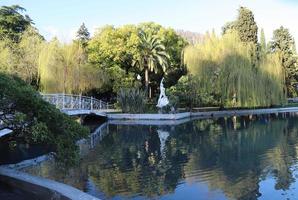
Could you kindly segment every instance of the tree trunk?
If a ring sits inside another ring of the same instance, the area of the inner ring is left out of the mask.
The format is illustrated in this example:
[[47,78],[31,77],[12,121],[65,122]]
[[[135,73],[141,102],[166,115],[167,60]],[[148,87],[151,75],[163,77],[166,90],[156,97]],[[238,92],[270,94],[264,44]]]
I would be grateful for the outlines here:
[[146,91],[147,95],[148,93],[149,98],[152,98],[149,96],[151,96],[150,92],[151,93],[149,90],[149,71],[146,67],[145,72],[145,85],[146,89],[145,87]]

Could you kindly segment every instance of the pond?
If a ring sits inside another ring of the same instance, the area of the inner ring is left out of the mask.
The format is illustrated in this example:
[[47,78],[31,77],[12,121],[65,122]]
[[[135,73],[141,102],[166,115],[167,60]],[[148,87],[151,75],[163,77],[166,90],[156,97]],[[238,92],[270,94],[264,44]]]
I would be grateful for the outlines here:
[[78,188],[101,199],[200,199],[204,200],[247,199],[297,199],[298,193],[298,184],[296,180],[298,176],[298,116],[294,114],[284,114],[282,115],[272,115],[250,116],[210,119],[198,119],[176,125],[167,126],[131,125],[106,125],[103,130],[105,134],[83,158],[79,166],[65,171],[58,168],[53,162],[49,161],[36,166],[25,169],[26,172],[60,181]]

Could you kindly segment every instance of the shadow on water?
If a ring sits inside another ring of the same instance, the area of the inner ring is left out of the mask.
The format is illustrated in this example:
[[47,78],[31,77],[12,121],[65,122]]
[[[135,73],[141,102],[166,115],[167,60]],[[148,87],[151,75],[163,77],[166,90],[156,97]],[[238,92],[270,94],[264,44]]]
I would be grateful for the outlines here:
[[3,200],[26,200],[30,199],[31,200],[37,200],[37,198],[21,190],[9,187],[9,186],[4,183],[0,182],[0,199]]
[[79,167],[69,169],[68,173],[60,173],[54,163],[48,162],[24,170],[30,173],[57,180],[74,186],[102,199],[120,199],[125,198],[146,199],[150,198],[159,199],[271,199],[272,195],[278,199],[294,199],[292,195],[298,192],[295,188],[298,188],[296,181],[298,174],[297,156],[298,132],[297,116],[288,116],[263,115],[259,116],[249,116],[226,118],[195,120],[175,126],[107,125],[108,134],[83,158]]
[[18,144],[15,146],[10,146],[11,144],[5,141],[0,140],[0,165],[11,164],[19,163],[20,162],[24,160],[32,159],[37,157],[48,153],[52,151],[52,148],[48,146],[44,145],[34,145],[22,144]]

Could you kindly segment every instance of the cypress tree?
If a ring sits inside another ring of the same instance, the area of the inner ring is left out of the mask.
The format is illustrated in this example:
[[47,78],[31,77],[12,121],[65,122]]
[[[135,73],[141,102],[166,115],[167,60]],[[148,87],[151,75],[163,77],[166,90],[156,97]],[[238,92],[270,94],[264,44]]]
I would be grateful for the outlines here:
[[289,97],[293,97],[297,96],[297,92],[296,89],[298,72],[297,65],[297,60],[295,56],[295,51],[296,51],[294,38],[290,34],[289,30],[281,26],[280,28],[275,30],[273,34],[273,39],[271,43],[270,44],[270,48],[272,52],[276,52],[280,53],[282,62],[282,64],[284,71],[286,90]]
[[267,52],[267,47],[266,40],[265,36],[264,31],[265,30],[261,29],[260,38],[260,53],[263,58],[266,54]]
[[243,42],[252,42],[255,44],[257,44],[258,40],[257,34],[258,32],[258,28],[256,22],[255,23],[253,12],[248,9],[244,7],[240,7],[238,16],[236,28],[239,34],[240,40]]
[[267,47],[266,42],[266,40],[263,28],[261,30],[260,41],[261,49],[262,49],[266,51]]

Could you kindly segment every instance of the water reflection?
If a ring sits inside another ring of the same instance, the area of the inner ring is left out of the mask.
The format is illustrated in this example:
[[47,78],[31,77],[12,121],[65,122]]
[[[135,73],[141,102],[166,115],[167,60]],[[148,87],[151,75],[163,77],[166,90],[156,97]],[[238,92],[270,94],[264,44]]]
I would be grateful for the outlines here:
[[162,199],[272,199],[294,198],[293,194],[297,192],[295,180],[298,176],[297,171],[297,153],[298,125],[296,116],[285,116],[266,115],[262,116],[253,116],[198,120],[191,121],[177,126],[153,126],[111,125],[107,126],[108,132],[94,147],[83,159],[80,166],[67,172],[60,173],[53,163],[47,163],[25,170],[31,173],[55,179],[75,186],[103,199],[112,198],[130,198],[143,199],[147,198]]

